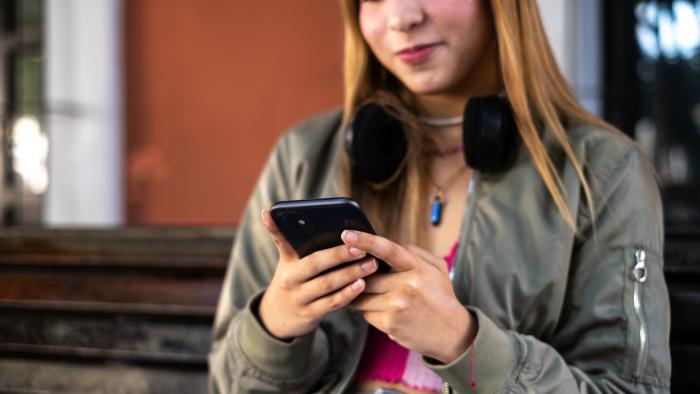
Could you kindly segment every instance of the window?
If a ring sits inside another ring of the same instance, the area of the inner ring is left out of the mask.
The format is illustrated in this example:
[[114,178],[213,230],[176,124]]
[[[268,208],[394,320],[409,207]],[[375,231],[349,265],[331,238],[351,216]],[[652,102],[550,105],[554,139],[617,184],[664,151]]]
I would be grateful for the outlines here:
[[0,0],[0,45],[2,56],[0,79],[0,90],[2,94],[2,105],[0,111],[2,122],[2,137],[0,141],[0,171],[2,178],[0,185],[0,206],[2,214],[2,223],[6,225],[25,224],[40,224],[42,200],[48,181],[46,163],[48,151],[48,140],[42,126],[43,101],[42,86],[44,61],[42,43],[44,2],[40,0]]
[[633,136],[654,162],[662,188],[666,225],[672,229],[695,228],[700,227],[700,0],[637,1],[628,2],[605,2],[606,69],[605,118]]

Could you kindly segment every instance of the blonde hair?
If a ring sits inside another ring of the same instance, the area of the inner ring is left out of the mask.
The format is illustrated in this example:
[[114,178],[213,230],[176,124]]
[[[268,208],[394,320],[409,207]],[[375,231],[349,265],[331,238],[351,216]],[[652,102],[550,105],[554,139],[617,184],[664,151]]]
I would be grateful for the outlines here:
[[[576,124],[589,124],[614,131],[612,126],[585,110],[575,97],[556,62],[546,36],[535,0],[489,0],[497,44],[500,78],[512,108],[520,136],[555,205],[563,219],[572,230],[576,231],[575,213],[568,209],[566,191],[552,159],[546,150],[537,126],[546,128],[574,168],[581,182],[588,207],[594,218],[591,188],[567,135],[563,120]],[[409,150],[399,178],[388,185],[371,185],[360,177],[354,176],[347,157],[344,158],[343,192],[357,199],[367,212],[378,231],[385,233],[397,230],[399,213],[403,211],[409,214],[404,232],[410,242],[414,242],[420,237],[421,219],[426,216],[427,196],[421,191],[426,189],[428,163],[425,154],[415,147],[430,146],[431,141],[416,119],[411,95],[376,59],[363,39],[359,25],[359,5],[357,0],[341,0],[345,26],[344,83],[345,87],[344,124],[348,123],[358,106],[371,99],[395,107],[399,105],[409,138]]]

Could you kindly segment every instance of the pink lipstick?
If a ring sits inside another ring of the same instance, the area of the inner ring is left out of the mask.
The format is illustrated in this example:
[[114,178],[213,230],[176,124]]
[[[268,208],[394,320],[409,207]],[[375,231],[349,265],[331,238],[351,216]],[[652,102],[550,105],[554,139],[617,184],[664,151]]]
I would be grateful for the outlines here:
[[395,54],[403,61],[408,64],[416,64],[421,62],[427,59],[435,50],[439,45],[437,42],[432,44],[422,45],[418,45],[408,48],[401,50]]

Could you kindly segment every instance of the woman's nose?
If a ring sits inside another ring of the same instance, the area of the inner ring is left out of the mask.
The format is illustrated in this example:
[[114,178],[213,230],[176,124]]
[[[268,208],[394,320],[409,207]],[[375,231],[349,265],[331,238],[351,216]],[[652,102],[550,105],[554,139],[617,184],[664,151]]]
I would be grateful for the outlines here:
[[394,0],[390,2],[389,10],[388,27],[392,30],[404,32],[410,30],[424,22],[425,16],[423,9],[417,0]]

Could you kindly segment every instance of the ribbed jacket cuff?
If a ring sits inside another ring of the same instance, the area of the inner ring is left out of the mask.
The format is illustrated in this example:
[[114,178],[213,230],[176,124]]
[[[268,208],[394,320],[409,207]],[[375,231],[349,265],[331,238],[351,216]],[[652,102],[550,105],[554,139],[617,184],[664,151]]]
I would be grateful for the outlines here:
[[[472,346],[464,353],[450,364],[442,364],[435,360],[423,357],[424,364],[438,375],[456,391],[462,393],[489,393],[500,392],[505,384],[511,381],[518,362],[520,350],[516,340],[505,331],[499,328],[495,323],[479,310],[468,306],[469,311],[476,317],[478,324],[478,331]],[[470,356],[473,351],[474,363],[474,378],[476,385],[475,389],[470,386],[472,373]]]
[[324,366],[328,358],[325,333],[318,328],[310,333],[287,342],[278,339],[269,334],[260,321],[257,314],[252,311],[258,311],[258,305],[264,291],[262,291],[250,299],[249,303],[241,313],[243,314],[239,328],[239,346],[242,351],[256,367],[263,371],[268,375],[280,379],[294,379],[308,374],[320,366]]

